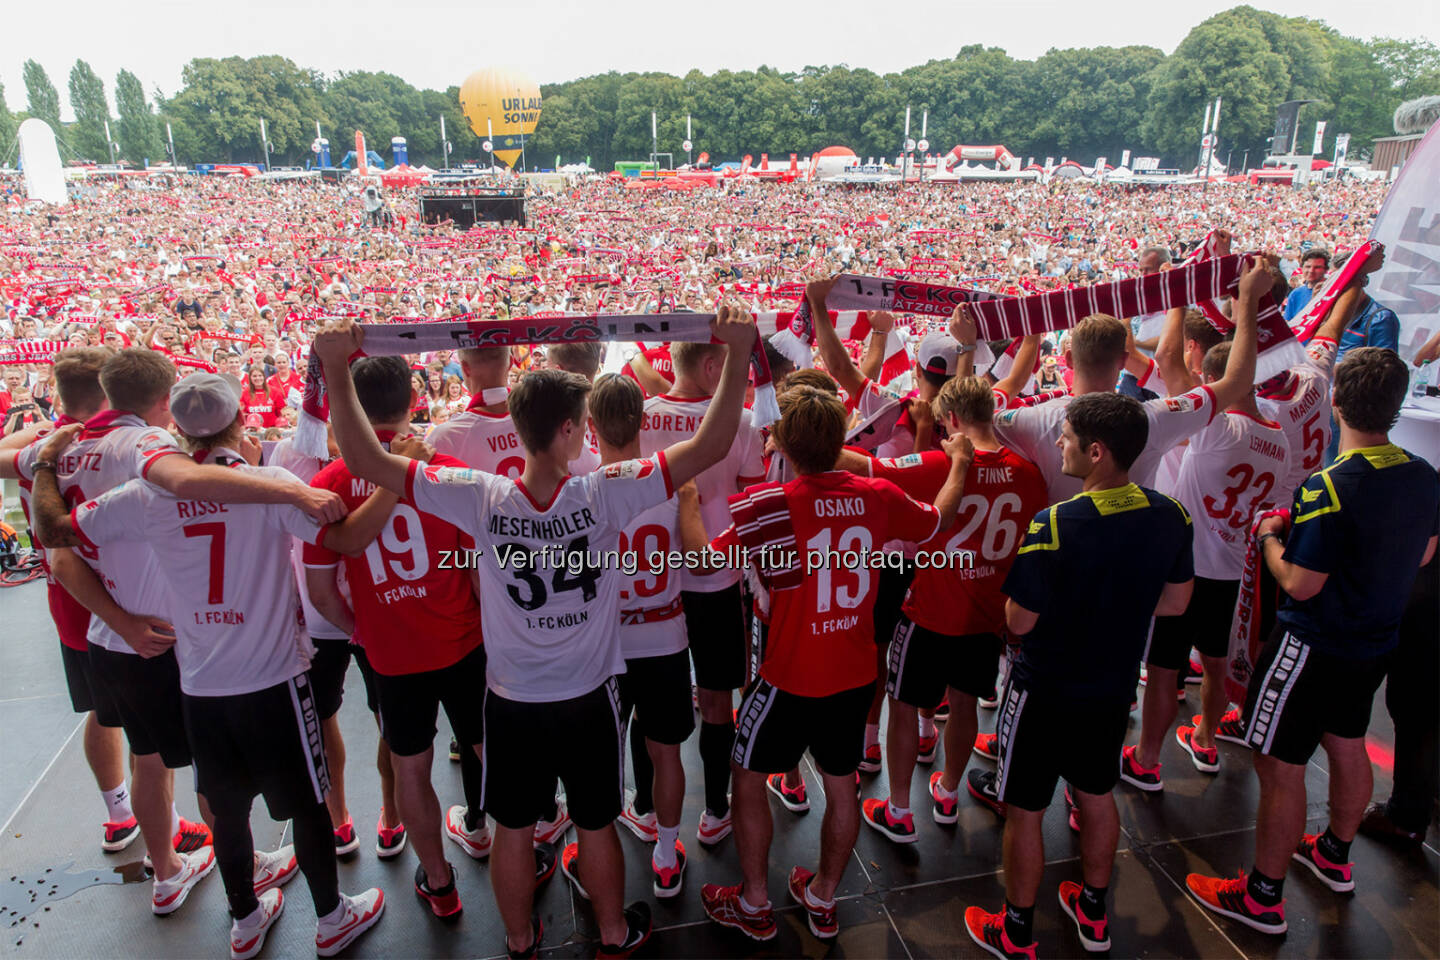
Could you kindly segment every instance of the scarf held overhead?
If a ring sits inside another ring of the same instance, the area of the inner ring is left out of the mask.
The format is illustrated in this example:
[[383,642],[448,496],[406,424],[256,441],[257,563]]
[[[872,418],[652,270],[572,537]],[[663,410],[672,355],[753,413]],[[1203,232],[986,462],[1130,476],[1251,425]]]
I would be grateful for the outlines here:
[[[715,314],[673,313],[669,314],[578,314],[541,318],[531,317],[478,321],[443,321],[358,325],[364,332],[363,355],[376,356],[529,344],[620,341],[711,342],[710,324]],[[300,419],[295,436],[296,448],[309,456],[325,455],[325,423],[328,419],[328,402],[320,359],[312,349],[307,367]],[[758,334],[750,356],[755,390],[752,413],[756,426],[765,426],[779,419],[774,387],[761,339]]]

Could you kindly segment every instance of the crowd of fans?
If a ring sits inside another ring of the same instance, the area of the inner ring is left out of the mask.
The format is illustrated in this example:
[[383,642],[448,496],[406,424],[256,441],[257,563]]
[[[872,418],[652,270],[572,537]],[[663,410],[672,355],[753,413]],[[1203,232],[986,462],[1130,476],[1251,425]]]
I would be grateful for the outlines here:
[[[687,852],[679,837],[685,776],[679,748],[697,729],[705,805],[694,835],[708,849],[735,835],[743,879],[698,892],[709,917],[758,941],[777,935],[768,880],[772,798],[793,814],[810,809],[801,754],[819,770],[827,808],[816,865],[791,869],[786,887],[819,939],[837,935],[835,892],[862,823],[898,844],[916,842],[910,783],[917,764],[935,764],[924,793],[936,824],[954,825],[962,791],[1006,820],[1003,910],[966,910],[969,936],[997,957],[1029,957],[1044,857],[1040,823],[1059,786],[1081,844],[1080,881],[1061,882],[1058,899],[1085,951],[1110,949],[1106,907],[1118,829],[1114,788],[1162,791],[1165,752],[1222,776],[1218,739],[1252,748],[1261,792],[1253,867],[1235,880],[1191,874],[1187,890],[1205,908],[1268,933],[1285,932],[1285,869],[1296,860],[1335,892],[1355,889],[1348,848],[1360,829],[1406,844],[1424,835],[1435,789],[1434,720],[1417,700],[1397,711],[1397,796],[1373,807],[1364,735],[1385,672],[1411,674],[1432,644],[1438,475],[1387,438],[1410,385],[1394,315],[1365,288],[1385,253],[1365,246],[1336,290],[1324,286],[1368,237],[1385,187],[1338,181],[1295,190],[1229,184],[1156,190],[1073,183],[870,186],[727,183],[723,189],[641,195],[599,177],[529,200],[528,227],[422,225],[412,196],[396,197],[394,223],[368,219],[353,187],[304,182],[166,179],[85,186],[60,209],[12,201],[0,209],[1,476],[20,480],[51,570],[51,598],[76,711],[91,715],[86,750],[107,808],[104,849],[121,850],[142,833],[155,858],[154,912],[170,912],[218,864],[230,906],[232,958],[255,956],[284,902],[281,885],[303,872],[316,905],[318,954],[335,954],[381,919],[384,893],[340,894],[334,861],[361,845],[344,793],[344,743],[336,718],[353,658],[379,726],[377,856],[416,852],[415,892],[437,917],[459,913],[464,876],[446,860],[446,838],[490,869],[511,956],[532,956],[543,941],[532,894],[557,868],[595,908],[601,956],[629,956],[650,934],[647,904],[626,905],[617,823],[651,844],[654,897],[681,896]],[[834,274],[907,277],[1019,298],[1174,270],[1209,244],[1255,252],[1223,306],[1182,305],[1142,317],[1086,316],[1069,329],[986,344],[968,307],[943,320],[869,312],[865,341],[826,311]],[[465,322],[524,315],[680,312],[715,314],[712,343],[531,344],[355,359],[370,325],[402,319]],[[758,425],[745,373],[759,316],[805,304],[816,321],[809,363],[766,343],[782,418]],[[1258,377],[1259,319],[1271,300],[1293,319],[1314,299],[1325,311],[1290,369]],[[294,440],[310,364],[323,365],[332,421],[329,458],[310,457]],[[464,802],[443,808],[429,781],[440,708],[451,722]],[[1331,822],[1321,834],[1304,834],[1305,766],[1318,747],[1330,755]],[[614,570],[548,554],[692,550],[685,566]],[[291,847],[255,852],[247,820],[256,794],[295,828]],[[175,814],[170,770],[195,762],[203,826]],[[1203,712],[1177,728],[1175,690],[1198,678]],[[1138,683],[1147,686],[1135,744],[1125,744]],[[884,765],[889,795],[855,799]],[[978,709],[998,709],[996,734],[978,734]],[[130,801],[120,730],[136,759]],[[627,742],[635,788],[623,790]]]

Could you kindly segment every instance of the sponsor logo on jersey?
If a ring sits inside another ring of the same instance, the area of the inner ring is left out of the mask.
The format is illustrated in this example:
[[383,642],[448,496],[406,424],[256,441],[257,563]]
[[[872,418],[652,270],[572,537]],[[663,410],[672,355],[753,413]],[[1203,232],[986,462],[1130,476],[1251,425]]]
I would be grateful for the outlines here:
[[1004,412],[995,418],[995,424],[1002,426],[1011,426],[1017,418],[1019,411],[1018,409],[1012,409]]
[[1171,397],[1166,400],[1166,409],[1172,412],[1187,412],[1199,409],[1194,397],[1188,394],[1174,397]]
[[883,459],[880,462],[888,467],[895,468],[906,468],[918,466],[923,462],[923,457],[917,453],[912,453],[900,457]]
[[471,485],[479,483],[479,471],[469,468],[429,466],[425,468],[426,477],[433,483],[449,485]]
[[649,475],[655,467],[654,461],[646,460],[629,460],[612,464],[604,467],[604,478],[609,479],[623,479],[636,480],[641,479]]

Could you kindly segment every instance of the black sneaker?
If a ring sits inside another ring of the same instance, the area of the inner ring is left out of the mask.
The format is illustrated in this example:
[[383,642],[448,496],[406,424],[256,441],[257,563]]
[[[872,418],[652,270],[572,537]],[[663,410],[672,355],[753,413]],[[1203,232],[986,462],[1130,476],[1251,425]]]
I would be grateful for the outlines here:
[[414,881],[416,894],[427,903],[435,916],[443,919],[453,917],[459,914],[463,908],[455,883],[455,871],[447,862],[451,875],[449,881],[442,888],[431,887],[423,865],[417,863]]
[[533,846],[536,866],[535,882],[537,887],[549,880],[554,874],[558,858],[557,848],[554,844],[544,843]]
[[636,901],[626,907],[624,914],[627,924],[627,934],[623,944],[600,944],[596,953],[597,960],[608,960],[628,957],[648,940],[652,927],[651,912],[647,903]]
[[998,797],[998,775],[993,771],[973,769],[967,773],[966,783],[968,792],[980,803],[1003,819],[1007,813],[1007,806]]
[[543,935],[543,922],[537,915],[532,922],[533,937],[532,942],[529,948],[523,951],[517,951],[510,949],[507,938],[507,957],[511,960],[532,960],[537,957]]

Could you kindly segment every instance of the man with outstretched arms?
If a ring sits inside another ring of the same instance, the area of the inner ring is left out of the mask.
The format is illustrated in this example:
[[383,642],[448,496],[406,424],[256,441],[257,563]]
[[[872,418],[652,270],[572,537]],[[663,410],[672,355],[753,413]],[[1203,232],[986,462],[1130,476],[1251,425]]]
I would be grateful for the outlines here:
[[569,465],[585,442],[585,402],[591,386],[583,377],[551,369],[528,374],[507,401],[525,451],[525,470],[514,479],[467,469],[425,466],[383,451],[355,398],[347,359],[362,346],[362,331],[348,320],[331,322],[315,342],[329,385],[336,437],[351,473],[409,497],[418,509],[448,520],[475,539],[487,654],[487,675],[484,807],[497,824],[492,853],[492,883],[512,954],[532,956],[541,941],[531,915],[535,885],[534,826],[551,804],[556,775],[564,783],[571,815],[580,836],[581,879],[593,900],[603,956],[626,956],[649,937],[649,910],[640,902],[623,909],[623,858],[613,823],[621,809],[621,727],[615,676],[625,668],[619,637],[621,572],[614,560],[620,532],[635,514],[668,498],[680,484],[722,459],[740,424],[748,357],[756,335],[751,318],[726,306],[713,322],[712,334],[728,348],[714,399],[694,435],[659,452],[653,459],[623,461],[582,477],[569,476]]

